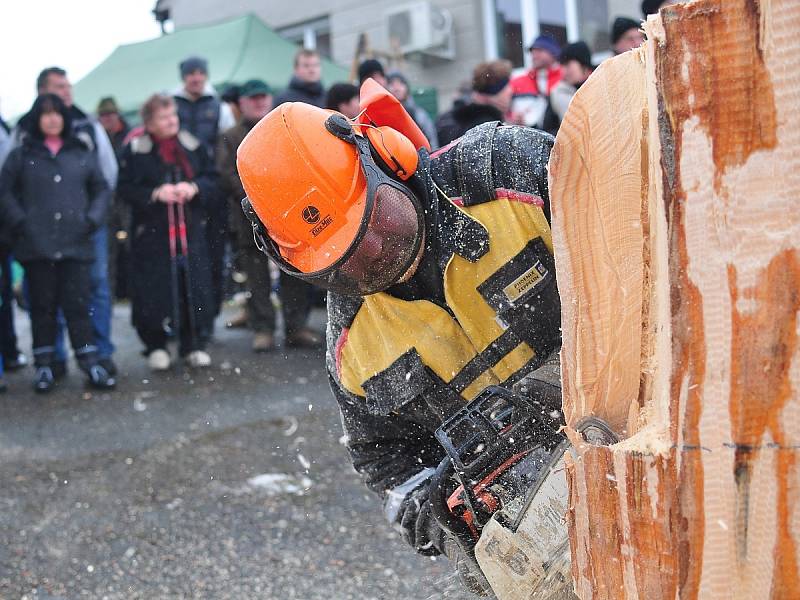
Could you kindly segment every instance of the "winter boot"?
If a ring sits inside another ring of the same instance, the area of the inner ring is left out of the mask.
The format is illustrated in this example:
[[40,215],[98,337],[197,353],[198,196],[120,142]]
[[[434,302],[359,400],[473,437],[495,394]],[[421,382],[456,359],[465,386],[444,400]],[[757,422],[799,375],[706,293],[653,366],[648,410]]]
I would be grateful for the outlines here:
[[106,357],[104,358],[99,358],[98,361],[101,366],[108,372],[111,377],[116,377],[118,371],[117,367],[115,363],[111,357]]
[[53,356],[52,346],[47,348],[35,348],[33,352],[34,356],[35,375],[33,383],[34,390],[38,393],[47,393],[51,391],[55,384],[55,379],[52,368]]
[[113,389],[116,385],[116,380],[100,363],[93,347],[76,351],[76,356],[79,366],[87,375],[89,384],[96,389]]

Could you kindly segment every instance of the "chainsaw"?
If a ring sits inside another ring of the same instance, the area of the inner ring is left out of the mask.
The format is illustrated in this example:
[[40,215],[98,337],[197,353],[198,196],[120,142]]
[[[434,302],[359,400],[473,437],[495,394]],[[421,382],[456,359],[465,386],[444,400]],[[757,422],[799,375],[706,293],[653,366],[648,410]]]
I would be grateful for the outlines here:
[[[568,492],[563,457],[571,448],[562,432],[562,414],[528,397],[497,386],[491,386],[442,424],[435,435],[447,454],[438,467],[431,481],[431,509],[438,523],[460,547],[463,557],[471,563],[469,573],[480,575],[479,589],[493,592],[498,600],[570,600],[574,598],[570,565],[570,550],[564,518],[568,508]],[[612,430],[598,418],[588,418],[579,425],[578,430],[586,442],[608,446],[618,441]]]

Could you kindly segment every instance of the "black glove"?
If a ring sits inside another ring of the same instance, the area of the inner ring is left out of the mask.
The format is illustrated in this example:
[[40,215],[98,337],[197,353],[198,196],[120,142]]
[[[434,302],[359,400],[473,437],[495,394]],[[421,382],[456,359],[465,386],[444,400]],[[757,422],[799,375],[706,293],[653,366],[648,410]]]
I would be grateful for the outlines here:
[[453,564],[463,586],[469,591],[482,597],[496,598],[487,580],[476,561],[473,557],[468,556],[461,545],[454,538],[447,536],[444,543],[444,553]]
[[427,479],[423,484],[411,491],[402,501],[396,521],[404,541],[414,548],[417,553],[427,556],[433,556],[443,553],[445,534],[432,515],[429,499],[429,482]]

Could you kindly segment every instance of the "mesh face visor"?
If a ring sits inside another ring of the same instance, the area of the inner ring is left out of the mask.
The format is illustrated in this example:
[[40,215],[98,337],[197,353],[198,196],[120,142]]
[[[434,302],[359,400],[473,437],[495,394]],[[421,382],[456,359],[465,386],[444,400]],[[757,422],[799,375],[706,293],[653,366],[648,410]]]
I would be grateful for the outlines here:
[[320,271],[309,273],[301,272],[283,258],[277,245],[268,235],[246,199],[242,203],[246,214],[253,224],[257,245],[287,273],[313,284],[341,294],[362,296],[380,292],[396,284],[411,267],[419,254],[422,242],[424,228],[423,211],[415,195],[407,187],[382,172],[371,157],[368,140],[354,134],[351,128],[349,137],[341,136],[357,148],[360,162],[367,184],[366,209],[358,232],[350,246],[336,263]]
[[420,249],[421,231],[419,212],[408,195],[394,186],[383,184],[377,186],[372,210],[363,235],[336,269],[330,273],[326,288],[343,293],[365,295],[384,290],[398,282],[414,262]]

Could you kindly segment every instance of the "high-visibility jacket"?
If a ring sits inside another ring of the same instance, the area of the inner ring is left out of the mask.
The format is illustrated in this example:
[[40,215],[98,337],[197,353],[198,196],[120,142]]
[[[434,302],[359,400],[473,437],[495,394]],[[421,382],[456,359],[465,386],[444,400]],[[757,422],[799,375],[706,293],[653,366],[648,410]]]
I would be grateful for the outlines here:
[[496,121],[471,129],[460,141],[429,157],[421,152],[421,165],[411,185],[419,191],[426,209],[426,248],[422,263],[411,281],[360,299],[329,293],[328,370],[332,388],[340,406],[347,442],[356,469],[364,475],[368,485],[379,493],[394,488],[427,467],[435,467],[445,454],[432,435],[441,422],[490,384],[509,386],[538,367],[560,346],[560,306],[555,278],[550,229],[546,166],[553,137],[532,129],[499,125]]

